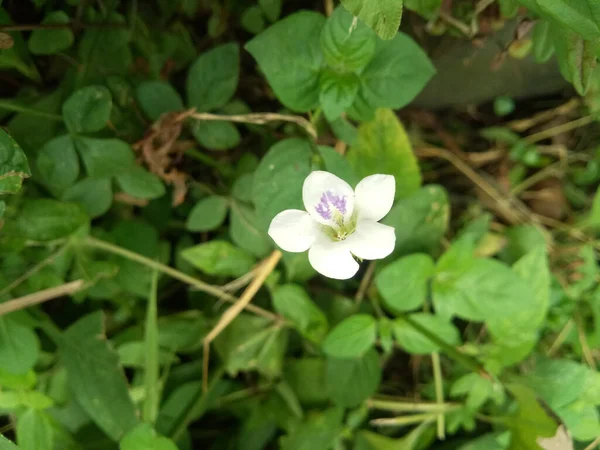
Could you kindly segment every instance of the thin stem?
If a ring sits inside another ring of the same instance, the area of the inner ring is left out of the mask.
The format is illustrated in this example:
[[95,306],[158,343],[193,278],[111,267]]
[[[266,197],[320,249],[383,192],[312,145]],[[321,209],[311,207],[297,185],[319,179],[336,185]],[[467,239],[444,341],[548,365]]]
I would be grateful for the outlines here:
[[4,99],[0,99],[0,109],[3,109],[15,112],[23,113],[28,114],[34,116],[42,117],[51,120],[58,121],[62,121],[62,116],[55,114],[30,108],[26,106],[20,105],[12,101]]
[[409,425],[418,423],[427,422],[434,420],[437,414],[416,414],[414,415],[397,417],[393,418],[383,418],[371,420],[370,424],[374,426],[394,426]]
[[371,261],[368,266],[359,286],[359,288],[355,296],[355,301],[358,307],[361,303],[368,288],[371,282],[374,272],[376,264],[376,261]]
[[84,280],[77,280],[62,285],[43,290],[15,299],[0,304],[0,317],[4,315],[36,305],[52,299],[76,293],[84,288]]
[[460,407],[461,405],[457,403],[429,403],[407,402],[389,400],[373,399],[369,399],[365,402],[368,408],[394,412],[424,412],[437,413],[451,411]]
[[585,126],[594,122],[596,117],[593,115],[588,115],[564,124],[544,130],[538,133],[536,133],[525,138],[525,141],[529,143],[535,143],[575,129]]
[[[111,253],[116,254],[146,266],[157,270],[196,288],[202,291],[229,302],[234,303],[238,301],[236,297],[226,292],[217,286],[211,285],[168,266],[111,243],[90,236],[82,241],[84,245]],[[276,321],[281,320],[278,316],[264,309],[254,305],[248,304],[245,309],[263,317]]]
[[587,446],[584,450],[593,450],[600,446],[600,436],[594,440],[591,444]]
[[[433,352],[431,356],[432,358],[433,373],[436,399],[437,404],[442,405],[444,404],[443,380],[442,375],[440,359],[438,352]],[[445,417],[443,412],[437,415],[437,437],[441,440],[445,439]]]

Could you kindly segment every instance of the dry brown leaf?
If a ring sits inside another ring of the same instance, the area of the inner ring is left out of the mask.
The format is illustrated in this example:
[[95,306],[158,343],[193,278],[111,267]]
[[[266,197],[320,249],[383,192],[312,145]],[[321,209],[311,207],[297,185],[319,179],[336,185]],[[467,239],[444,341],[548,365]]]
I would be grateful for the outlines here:
[[557,430],[555,436],[548,438],[541,438],[541,437],[536,440],[537,444],[544,450],[573,450],[574,448],[572,439],[568,431],[564,425],[560,425]]

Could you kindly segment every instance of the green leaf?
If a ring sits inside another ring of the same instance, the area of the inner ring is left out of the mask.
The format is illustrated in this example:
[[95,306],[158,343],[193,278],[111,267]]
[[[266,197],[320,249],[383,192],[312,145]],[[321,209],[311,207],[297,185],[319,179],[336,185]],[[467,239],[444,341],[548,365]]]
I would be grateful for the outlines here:
[[49,241],[66,237],[73,233],[88,223],[88,218],[84,211],[77,205],[72,203],[66,203],[50,199],[28,199],[24,204],[16,220],[16,223],[21,235],[27,239],[37,241]]
[[64,191],[62,198],[63,201],[73,202],[81,205],[90,218],[100,217],[107,212],[112,204],[113,198],[112,188],[110,179],[106,179],[85,178],[76,183]]
[[335,9],[333,13],[328,19],[322,31],[321,36],[320,44],[326,60],[329,66],[341,72],[345,71],[349,72],[363,68],[372,58],[375,52],[377,38],[374,32],[363,23],[359,22],[353,25],[353,16],[345,9],[340,5]]
[[49,141],[43,146],[38,155],[36,163],[40,177],[44,185],[48,187],[52,192],[61,193],[75,182],[79,176],[80,169],[79,165],[79,161],[72,138],[68,135],[64,135],[55,138]]
[[331,147],[321,145],[317,147],[318,152],[323,161],[326,170],[342,179],[352,186],[357,185],[360,180],[352,167],[344,156]]
[[480,409],[488,399],[492,399],[497,405],[502,405],[505,399],[505,394],[500,384],[488,378],[483,377],[477,373],[470,373],[461,377],[453,383],[450,392],[450,397],[455,398],[467,395],[465,407],[474,413]]
[[262,160],[254,175],[253,190],[252,195],[258,218],[264,230],[266,231],[272,219],[280,212],[287,209],[304,209],[302,199],[302,188],[304,181],[310,172],[311,147],[308,141],[302,139],[294,138],[281,141],[272,146]]
[[[423,17],[429,20],[431,20],[435,18],[442,4],[442,0],[404,0],[404,7],[411,10],[416,12]],[[504,2],[508,0],[505,0],[499,0],[500,5],[504,1]],[[507,1],[512,1],[514,0],[509,0]]]
[[36,333],[31,329],[13,319],[5,317],[0,317],[0,366],[2,370],[12,374],[26,374],[35,364],[39,358],[40,346]]
[[258,3],[265,15],[270,22],[275,22],[280,17],[282,4],[282,0],[258,0]]
[[265,19],[263,13],[259,5],[255,5],[246,9],[242,14],[240,18],[240,24],[243,29],[253,34],[257,34],[263,31],[265,27]]
[[532,34],[533,46],[533,53],[537,63],[544,63],[550,60],[550,59],[554,53],[554,46],[552,40],[551,30],[551,25],[549,21],[542,20],[537,22],[534,26]]
[[245,202],[251,202],[252,200],[253,181],[254,175],[251,173],[244,173],[236,179],[233,184],[231,194],[238,200]]
[[372,316],[365,314],[357,314],[344,320],[335,327],[327,336],[322,346],[325,353],[329,356],[336,358],[344,359],[358,357],[362,355],[372,347],[376,339],[377,329],[376,321]]
[[292,14],[276,23],[246,44],[246,48],[256,60],[278,99],[287,107],[297,112],[305,112],[317,107],[319,103],[319,74],[324,64],[324,59],[319,42],[325,19],[322,15],[311,11],[303,11]]
[[292,253],[283,251],[283,260],[286,270],[286,279],[290,282],[294,281],[299,282],[303,282],[308,280],[315,276],[317,273],[310,263],[307,252],[301,253]]
[[326,70],[321,73],[319,86],[320,92],[319,101],[328,120],[333,120],[341,116],[353,103],[360,87],[360,81],[357,75],[353,73],[340,73],[330,70]]
[[188,107],[194,107],[199,111],[209,111],[225,106],[233,96],[237,88],[239,75],[239,46],[234,43],[228,43],[214,48],[198,56],[189,69],[186,84]]
[[374,30],[381,39],[389,40],[395,36],[401,23],[403,3],[402,0],[342,0],[342,5],[355,16],[356,16]]
[[[400,32],[392,41],[377,41],[375,56],[360,75],[361,81],[361,87],[356,101],[365,104],[371,109],[383,108],[399,109],[407,105],[418,95],[435,73],[435,68],[423,50],[410,37]],[[402,89],[397,88],[402,85]]]
[[586,221],[586,226],[596,229],[600,229],[600,186],[596,192],[593,199],[592,205],[587,222]]
[[542,13],[582,36],[586,39],[594,39],[600,37],[600,8],[595,0],[534,0]]
[[227,371],[231,376],[235,376],[240,371],[256,370],[262,374],[270,378],[278,377],[281,373],[283,364],[283,358],[287,345],[287,333],[278,326],[274,326],[270,320],[259,316],[252,316],[242,313],[223,331],[215,341],[216,350],[224,363]]
[[544,236],[540,231],[538,227],[531,225],[518,225],[508,228],[505,232],[505,236],[507,239],[507,243],[501,254],[501,259],[509,264],[513,264],[525,255],[537,249],[546,245],[546,242]]
[[[8,34],[13,42],[12,48],[0,50],[0,69],[15,69],[28,78],[37,82],[41,82],[41,77],[27,50],[25,43],[22,38],[20,33],[17,32]],[[0,9],[0,25],[10,25],[13,23],[10,17],[4,9]]]
[[105,178],[115,176],[130,171],[134,164],[134,155],[128,143],[118,139],[102,139],[82,137],[75,137],[75,143],[76,147],[83,161],[89,176],[95,178]]
[[105,86],[89,86],[78,90],[69,97],[63,105],[62,112],[65,123],[69,131],[73,133],[89,133],[99,131],[105,127],[110,118],[112,106],[112,100],[110,92]]
[[386,317],[383,317],[378,320],[378,333],[380,340],[380,344],[385,354],[387,355],[391,354],[394,346],[393,337],[393,322]]
[[317,450],[327,450],[333,447],[335,440],[342,431],[342,422],[344,411],[342,408],[330,408],[324,411],[316,413],[310,416],[303,422],[297,426],[287,435],[281,438],[280,450],[302,450],[306,449]]
[[67,371],[70,389],[76,401],[95,423],[110,437],[114,440],[118,440],[137,425],[138,421],[133,404],[130,397],[124,374],[118,362],[118,355],[110,346],[104,335],[103,312],[96,312],[83,317],[65,331],[61,337],[59,347],[61,361]]
[[[401,318],[394,319],[394,334],[399,345],[404,348],[407,352],[415,354],[428,354],[440,350],[437,344],[430,340],[423,334],[414,328],[407,322]],[[454,325],[440,317],[427,313],[415,313],[410,315],[410,318],[445,342],[451,345],[458,345],[461,343],[460,334]]]
[[201,232],[213,230],[219,227],[225,220],[228,208],[228,201],[223,197],[212,195],[199,201],[193,208],[188,216],[186,223],[186,229],[195,232]]
[[0,450],[20,450],[19,448],[6,438],[4,436],[0,435]]
[[[53,29],[34,29],[28,42],[29,48],[33,54],[48,55],[56,54],[69,48],[74,43],[74,36],[72,30],[68,28],[51,30]],[[45,16],[41,23],[43,25],[69,24],[70,20],[67,14],[62,11],[53,11]]]
[[323,313],[314,303],[302,287],[290,284],[277,287],[273,293],[273,305],[275,310],[284,317],[290,321],[303,336],[313,342],[317,343],[321,342],[327,333],[328,329],[327,319]]
[[388,265],[380,272],[376,276],[375,281],[378,289],[383,299],[385,305],[393,311],[409,311],[422,306],[426,299],[428,288],[428,280],[432,277],[435,272],[435,266],[433,260],[429,255],[416,253],[402,258]]
[[235,125],[230,122],[224,121],[204,121],[198,120],[191,126],[191,131],[195,138],[202,146],[211,150],[227,150],[235,147],[241,142],[241,137],[238,130]]
[[183,250],[181,254],[183,258],[189,262],[198,269],[210,275],[219,275],[235,277],[239,277],[247,273],[251,270],[255,263],[254,259],[244,251],[235,247],[228,242],[219,240],[214,240],[207,243],[199,245]]
[[129,171],[119,174],[116,178],[118,184],[125,193],[137,198],[150,200],[162,197],[165,193],[165,187],[161,180],[154,174],[139,166],[135,165]]
[[158,120],[162,114],[178,111],[183,111],[185,107],[181,98],[177,91],[169,83],[162,81],[148,81],[139,85],[136,90],[136,97],[142,110],[148,118],[154,121]]
[[376,392],[382,377],[382,372],[377,352],[373,349],[371,349],[361,357],[354,359],[344,359],[330,358],[326,359],[325,380],[326,388],[329,396],[337,405],[350,408],[359,405],[370,396]]
[[396,198],[406,197],[418,190],[421,184],[421,175],[417,161],[404,128],[392,110],[378,110],[374,120],[364,123],[359,128],[358,141],[350,150],[347,157],[359,176],[364,177],[375,174],[390,174],[396,177]]
[[230,217],[230,225],[229,232],[232,240],[235,244],[258,258],[265,257],[273,247],[273,243],[270,237],[263,231],[259,224],[255,211],[246,205],[233,202]]
[[[155,270],[152,275],[151,286],[150,292],[148,298],[148,305],[146,309],[146,317],[144,329],[144,339],[143,346],[144,356],[143,360],[145,397],[142,409],[142,416],[145,421],[154,424],[158,416],[161,397],[160,371],[161,357],[159,342],[157,295],[158,297],[158,284],[159,272]],[[171,359],[168,354],[167,363]]]
[[588,376],[589,369],[584,366],[573,361],[565,360],[554,360],[546,358],[538,358],[532,372],[524,379],[524,383],[532,389],[552,408],[557,409],[565,406],[581,398],[585,388]]
[[323,358],[310,357],[312,358],[290,359],[286,359],[284,368],[285,372],[285,379],[293,390],[301,403],[307,405],[321,404],[327,402],[328,398],[325,385],[325,362]]
[[1,128],[0,129],[0,181],[4,181],[10,178],[18,178],[19,182],[24,178],[31,176],[31,173],[27,159],[22,149],[12,137]]
[[173,441],[156,433],[150,424],[145,423],[143,424],[139,424],[125,435],[119,444],[119,450],[177,450],[178,448]]
[[600,48],[600,37],[590,40],[583,39],[578,33],[573,31],[556,28],[554,30],[554,44],[562,75],[572,83],[578,93],[582,96],[586,94],[592,82],[592,76],[597,63],[597,55]]
[[21,450],[54,450],[54,431],[48,415],[44,412],[33,409],[29,409],[24,414],[20,416],[17,425],[17,441]]

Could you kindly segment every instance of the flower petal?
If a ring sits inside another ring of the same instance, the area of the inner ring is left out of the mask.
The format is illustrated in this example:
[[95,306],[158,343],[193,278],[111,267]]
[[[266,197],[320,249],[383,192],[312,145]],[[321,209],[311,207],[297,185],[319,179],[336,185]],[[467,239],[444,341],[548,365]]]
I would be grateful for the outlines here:
[[359,264],[355,261],[350,252],[346,241],[332,241],[324,235],[320,235],[310,249],[308,255],[309,261],[315,270],[325,276],[330,278],[343,280],[348,279],[355,275],[359,268]]
[[357,257],[368,260],[381,259],[391,254],[395,246],[396,237],[394,228],[371,220],[358,220],[356,231],[346,239],[350,250]]
[[343,218],[345,223],[351,219],[354,208],[354,192],[351,186],[347,183],[333,174],[323,171],[314,171],[305,180],[303,186],[303,201],[306,209],[313,219],[320,223],[334,227],[337,223],[336,219]]
[[314,242],[319,232],[318,225],[307,212],[299,210],[285,210],[275,216],[270,225],[268,232],[269,235],[281,249],[290,252],[303,252],[309,249]]
[[377,222],[383,218],[390,210],[393,204],[396,186],[394,176],[389,175],[375,174],[367,177],[360,181],[357,186],[355,192],[356,206],[358,209],[359,219],[369,219]]

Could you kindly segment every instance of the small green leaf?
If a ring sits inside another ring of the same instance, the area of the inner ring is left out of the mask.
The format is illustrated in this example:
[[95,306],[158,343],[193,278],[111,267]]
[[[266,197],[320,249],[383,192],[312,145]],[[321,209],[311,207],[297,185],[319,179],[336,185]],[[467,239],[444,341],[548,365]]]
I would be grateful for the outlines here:
[[372,347],[376,339],[377,329],[376,321],[372,316],[364,314],[357,314],[346,319],[336,326],[327,336],[323,344],[323,350],[329,356],[336,358],[344,359],[358,357],[362,355]]
[[11,374],[25,374],[34,366],[38,359],[40,351],[40,345],[36,333],[31,329],[10,318],[0,317],[0,367],[5,371]]
[[352,186],[356,186],[360,180],[360,179],[346,158],[331,147],[321,145],[317,147],[318,152],[323,161],[326,170],[342,179]]
[[145,423],[138,425],[126,434],[119,443],[119,450],[177,450],[178,448],[172,440],[157,434],[150,424]]
[[54,450],[54,431],[50,419],[46,413],[34,409],[30,409],[20,416],[17,425],[17,441],[21,450]]
[[245,202],[252,202],[252,192],[253,180],[254,176],[253,173],[244,173],[237,178],[233,184],[232,189],[232,195],[238,200]]
[[78,205],[71,203],[66,203],[50,199],[28,199],[24,204],[16,220],[16,223],[21,235],[28,239],[36,241],[49,241],[66,237],[88,223],[88,218],[84,211]]
[[254,210],[246,205],[238,203],[233,203],[230,216],[230,225],[229,232],[232,240],[236,245],[249,252],[258,258],[264,257],[273,249],[273,243],[270,237],[260,227]]
[[537,22],[534,26],[532,34],[533,46],[533,53],[537,63],[544,63],[550,60],[550,59],[554,53],[554,46],[551,34],[551,25],[549,21],[543,20]]
[[385,305],[393,311],[409,311],[422,306],[426,299],[428,280],[432,277],[435,272],[435,266],[433,260],[429,255],[416,253],[402,258],[388,265],[376,276],[375,281]]
[[226,150],[237,146],[241,142],[241,137],[238,130],[235,125],[230,122],[224,121],[202,121],[198,120],[192,125],[191,130],[196,140],[204,147],[211,150]]
[[[21,180],[32,175],[25,154],[21,148],[13,138],[0,127],[0,181],[3,181],[14,178],[18,178],[18,182],[19,188]],[[0,191],[8,192],[13,190],[4,188],[5,189],[0,189]]]
[[234,94],[237,88],[239,75],[239,49],[237,44],[230,43],[218,46],[198,56],[189,69],[186,84],[188,103],[188,107],[194,107],[199,111],[210,111],[225,106]]
[[376,32],[379,37],[386,40],[391,39],[395,36],[399,28],[402,16],[403,0],[342,0],[342,3],[346,9],[363,21]]
[[63,201],[73,202],[81,205],[88,215],[92,218],[100,217],[107,212],[112,204],[113,198],[112,187],[110,179],[105,179],[85,178],[76,183],[64,191],[62,198]]
[[282,0],[259,0],[258,3],[264,14],[270,22],[275,22],[280,17],[282,4]]
[[311,171],[310,160],[312,154],[311,147],[308,141],[301,139],[294,138],[281,141],[272,146],[262,160],[254,175],[253,190],[252,195],[258,217],[262,228],[266,231],[272,219],[280,212],[287,209],[304,209],[302,199],[302,188],[304,181]]
[[342,431],[342,422],[345,409],[336,407],[319,412],[307,417],[304,421],[292,429],[289,434],[281,438],[280,450],[302,450],[306,449],[321,450],[329,449],[334,447],[334,443]]
[[186,222],[186,227],[189,231],[198,232],[208,231],[216,229],[224,222],[228,208],[228,201],[223,197],[212,195],[201,200],[194,206],[189,215]]
[[286,359],[285,364],[285,379],[293,390],[301,403],[306,405],[321,404],[327,402],[328,398],[325,385],[325,362],[323,358],[310,357],[298,359]]
[[105,86],[88,86],[77,91],[68,98],[63,105],[62,110],[64,121],[69,131],[73,133],[89,133],[99,131],[105,127],[110,118],[112,106],[112,101],[110,92]]
[[[56,54],[69,48],[74,43],[74,36],[71,28],[57,29],[42,29],[34,29],[28,42],[29,48],[33,54],[48,55]],[[67,14],[62,11],[53,11],[45,16],[41,23],[43,25],[62,25],[69,24],[70,20]]]
[[265,27],[265,19],[263,13],[259,5],[255,5],[246,9],[242,14],[240,18],[240,23],[243,29],[253,34],[257,34],[263,31]]
[[169,83],[162,81],[148,81],[139,85],[136,90],[136,97],[142,110],[149,119],[156,121],[163,114],[178,111],[183,111],[185,107],[181,98],[177,91]]
[[333,120],[341,116],[353,103],[360,87],[360,81],[357,75],[353,73],[342,74],[330,70],[326,70],[321,73],[320,81],[319,85],[320,93],[319,99],[324,112],[328,120]]
[[372,58],[375,52],[377,38],[374,32],[361,21],[353,25],[353,17],[344,7],[340,5],[327,20],[325,26],[322,31],[320,43],[326,60],[330,67],[340,71],[352,71],[360,69],[367,65]]
[[53,192],[60,193],[72,185],[79,178],[80,166],[79,161],[72,138],[68,135],[64,135],[55,138],[46,143],[39,152],[36,163],[42,182]]
[[[428,354],[440,350],[437,344],[432,341],[401,318],[394,319],[394,334],[399,345],[404,348],[407,352],[415,354]],[[437,316],[426,313],[415,313],[410,315],[410,318],[450,345],[459,345],[461,341],[459,332],[453,324]]]
[[327,333],[328,327],[327,319],[323,313],[314,303],[310,298],[304,289],[296,285],[289,284],[277,287],[273,293],[273,305],[276,311],[291,322],[304,337],[316,343],[320,343]]
[[288,16],[270,27],[246,44],[246,48],[256,60],[278,99],[287,107],[297,112],[305,112],[318,107],[319,91],[319,74],[324,64],[324,58],[320,48],[320,35],[326,19],[316,12],[302,11]]
[[96,424],[101,429],[114,440],[118,440],[137,425],[138,421],[133,404],[129,395],[127,384],[124,374],[118,362],[118,355],[110,346],[104,335],[103,312],[96,312],[83,317],[73,324],[62,334],[59,345],[61,361],[67,371],[69,386],[74,399]]
[[362,177],[381,173],[394,175],[396,182],[396,198],[406,197],[418,190],[421,184],[421,175],[417,161],[405,130],[392,110],[378,110],[375,119],[360,126],[356,145],[351,148],[347,157],[357,173]]
[[382,377],[382,372],[377,352],[373,349],[369,349],[363,356],[353,359],[344,359],[330,358],[326,359],[325,380],[326,388],[329,396],[337,405],[350,408],[360,405],[361,403],[376,392]]
[[254,258],[241,249],[235,247],[228,242],[219,240],[214,240],[207,243],[199,245],[183,250],[181,254],[183,258],[190,262],[193,266],[210,275],[218,275],[235,277],[239,277],[249,272],[255,264]]
[[597,54],[600,49],[600,37],[590,40],[585,40],[578,33],[573,31],[555,28],[553,37],[557,56],[563,76],[572,83],[576,90],[581,96],[585,95],[592,82],[592,76],[597,63]]
[[165,193],[165,187],[161,180],[154,174],[137,165],[132,167],[129,171],[118,175],[116,179],[118,184],[125,193],[137,198],[150,200],[162,197]]
[[128,143],[118,139],[104,139],[76,137],[75,142],[76,147],[83,161],[89,176],[95,178],[105,178],[115,176],[130,171],[134,164],[134,155]]

